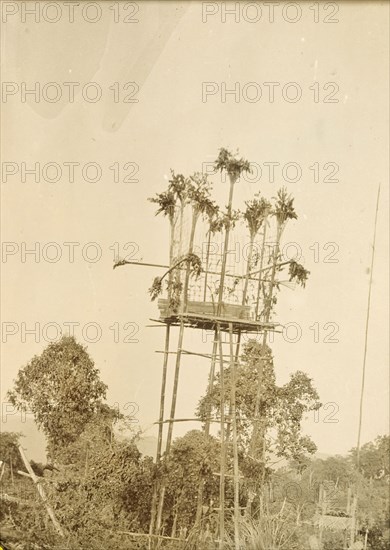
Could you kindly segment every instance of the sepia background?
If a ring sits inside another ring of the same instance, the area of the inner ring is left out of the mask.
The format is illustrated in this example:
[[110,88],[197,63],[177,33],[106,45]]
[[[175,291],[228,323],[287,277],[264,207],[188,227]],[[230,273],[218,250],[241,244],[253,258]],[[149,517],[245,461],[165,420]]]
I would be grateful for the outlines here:
[[[339,2],[338,23],[313,22],[314,13],[302,2],[303,17],[294,24],[287,21],[276,11],[274,23],[265,16],[251,24],[252,11],[223,19],[217,3],[218,12],[205,18],[202,2],[140,2],[135,24],[123,22],[131,13],[110,11],[110,3],[102,3],[102,18],[94,24],[76,15],[73,24],[64,17],[56,23],[21,19],[21,12],[9,15],[3,34],[3,81],[12,83],[2,105],[2,161],[17,172],[2,177],[2,343],[1,396],[3,401],[19,368],[44,349],[54,333],[53,326],[46,334],[47,323],[57,323],[66,333],[66,323],[75,322],[74,335],[86,346],[109,387],[108,400],[123,410],[130,402],[146,438],[156,436],[161,370],[162,329],[145,327],[157,316],[157,306],[149,300],[148,289],[160,270],[138,266],[112,269],[115,255],[161,264],[168,262],[168,223],[154,216],[154,207],[146,199],[165,188],[171,169],[189,175],[215,159],[220,147],[238,148],[241,155],[264,168],[261,179],[237,183],[234,202],[238,208],[258,190],[269,199],[284,184],[294,196],[299,220],[289,225],[284,241],[299,243],[305,266],[311,273],[306,289],[283,290],[278,301],[276,319],[282,323],[298,323],[303,335],[295,344],[276,334],[273,346],[277,381],[283,384],[296,369],[306,371],[314,381],[323,404],[335,404],[306,419],[304,431],[312,435],[320,453],[345,453],[356,444],[370,262],[377,188],[381,186],[368,347],[362,442],[369,441],[388,430],[388,224],[388,3]],[[190,417],[206,387],[209,364],[202,359],[184,358],[181,373],[177,411]],[[71,183],[64,168],[61,180],[52,183],[30,175],[22,179],[22,162],[29,168],[35,163],[98,163],[103,174],[99,182],[88,182],[77,169]],[[73,104],[64,96],[55,103],[28,94],[24,103],[20,84],[57,82],[64,92],[63,82],[79,82]],[[8,414],[4,404],[2,427],[31,434],[23,443],[36,457],[44,451],[43,435],[38,439],[29,419],[24,425],[17,414]],[[298,163],[303,177],[295,183],[286,182],[279,168],[272,184],[264,166],[266,162]],[[337,182],[324,182],[325,171],[320,170],[320,181],[315,183],[310,165],[338,164]],[[186,349],[210,349],[211,336],[199,333],[186,335]],[[79,90],[88,82],[97,82],[103,91],[100,101],[86,102]],[[287,82],[297,82],[304,93],[296,103],[284,100],[280,91]],[[264,92],[258,102],[252,102],[241,92],[246,83],[258,83]],[[325,103],[323,86],[330,82],[338,84],[337,103]],[[138,83],[137,103],[125,103],[127,81]],[[324,343],[326,322],[338,325],[335,343]],[[46,244],[55,242],[61,254],[56,262],[48,260]],[[88,322],[100,326],[101,336],[95,343],[93,328],[86,339],[82,329]],[[216,194],[227,201],[227,184],[214,176]],[[89,261],[82,249],[88,243],[97,243],[86,251],[101,251],[98,261]],[[268,100],[265,82],[278,82],[273,103]],[[201,96],[206,82],[218,87],[215,95]],[[222,83],[230,90],[238,83],[239,95],[221,95]],[[313,82],[320,83],[320,100],[313,101]],[[69,261],[69,242],[79,243],[74,250],[74,261]],[[319,323],[319,341],[315,343],[312,325]],[[184,432],[189,426],[175,426],[175,436]],[[37,336],[23,333],[38,324]],[[115,181],[114,162],[120,166],[119,181]],[[338,262],[325,261],[332,249]],[[22,252],[37,246],[37,256]],[[313,243],[319,243],[319,256],[314,255]],[[324,249],[326,243],[337,243],[335,248]],[[134,181],[122,181],[129,173]],[[129,334],[135,342],[124,342]]]

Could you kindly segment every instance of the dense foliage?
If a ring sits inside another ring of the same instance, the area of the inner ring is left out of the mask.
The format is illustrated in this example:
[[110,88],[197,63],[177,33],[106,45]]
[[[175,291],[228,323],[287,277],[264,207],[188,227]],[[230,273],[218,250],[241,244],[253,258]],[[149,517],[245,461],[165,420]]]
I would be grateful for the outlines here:
[[45,433],[50,448],[54,453],[56,448],[61,448],[76,440],[82,433],[86,425],[93,417],[105,396],[107,387],[99,378],[99,374],[85,348],[77,342],[74,337],[65,336],[57,342],[51,343],[40,356],[36,356],[24,367],[20,369],[14,385],[14,389],[8,393],[9,401],[20,410],[27,410],[31,411],[37,424]]

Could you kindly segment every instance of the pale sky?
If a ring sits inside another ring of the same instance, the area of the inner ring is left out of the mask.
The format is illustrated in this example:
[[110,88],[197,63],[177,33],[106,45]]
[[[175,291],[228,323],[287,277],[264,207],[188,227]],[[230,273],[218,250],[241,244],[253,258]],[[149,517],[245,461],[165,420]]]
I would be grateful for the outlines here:
[[[203,10],[215,13],[202,20],[202,2],[138,2],[139,12],[109,10],[112,2],[104,2],[100,22],[87,22],[76,10],[74,23],[69,22],[65,7],[57,24],[44,21],[57,14],[41,11],[39,21],[20,12],[7,15],[3,30],[3,79],[8,93],[2,103],[3,160],[2,199],[2,400],[20,368],[47,345],[46,323],[77,323],[74,334],[88,349],[109,388],[108,398],[125,412],[126,403],[137,403],[137,416],[147,435],[156,435],[162,365],[163,329],[145,327],[159,314],[147,291],[159,270],[141,267],[112,268],[116,248],[123,257],[125,243],[136,243],[126,250],[146,262],[166,264],[168,255],[168,223],[154,216],[154,207],[146,199],[164,188],[170,169],[187,174],[202,170],[202,163],[215,160],[219,147],[238,148],[243,156],[263,168],[261,179],[237,184],[235,199],[237,208],[259,191],[269,198],[284,184],[293,195],[299,219],[287,226],[285,241],[298,242],[311,275],[306,289],[284,290],[278,301],[276,320],[282,323],[296,322],[303,328],[301,341],[292,344],[277,335],[273,344],[277,381],[282,384],[298,369],[310,374],[324,404],[335,404],[306,420],[304,430],[312,436],[321,453],[346,453],[356,442],[370,262],[377,187],[381,186],[369,332],[362,441],[369,441],[388,430],[388,126],[388,3],[339,2],[338,22],[325,24],[322,3],[317,24],[308,3],[301,3],[302,18],[295,23],[287,22],[275,6],[275,20],[271,24],[264,6],[261,20],[251,24],[254,13],[240,10],[223,23],[222,4],[210,3]],[[190,417],[206,386],[209,363],[203,359],[183,359],[176,416]],[[96,184],[82,179],[81,166],[97,162],[103,174]],[[286,182],[281,168],[292,161],[303,169],[300,182]],[[186,333],[185,348],[208,351],[211,345],[202,343],[201,332]],[[63,167],[59,182],[47,182],[43,166],[51,161]],[[337,323],[339,343],[323,343],[325,323]],[[303,95],[296,103],[286,101],[281,92],[291,82]],[[95,333],[81,330],[88,323],[98,323],[103,335],[97,343],[88,343]],[[40,182],[28,173],[22,181],[23,161],[28,168],[40,162]],[[228,186],[214,177],[216,195],[227,203]],[[102,99],[93,104],[84,99],[79,90],[92,94],[94,88],[102,91]],[[120,179],[129,174],[137,182],[114,182],[114,163],[120,163]],[[29,89],[39,82],[37,103],[30,94],[23,103],[23,83]],[[324,170],[326,162],[339,166],[335,182],[323,182],[333,165]],[[269,182],[266,163],[279,162],[274,183]],[[79,82],[72,104],[64,82]],[[133,343],[123,342],[133,326],[140,326]],[[32,328],[38,323],[38,343],[22,330]],[[269,101],[267,82],[276,82],[274,103]],[[202,99],[202,84],[207,81],[215,93]],[[69,181],[66,165],[76,161],[74,182]],[[222,87],[238,89],[237,103],[233,95],[221,96]],[[324,258],[337,246],[336,263],[324,263]],[[36,260],[23,252],[36,245],[40,247]],[[320,323],[320,342],[314,343],[313,323]],[[46,100],[59,89],[63,96],[54,104]],[[81,244],[74,248],[74,262],[69,262],[69,242]],[[321,166],[319,183],[314,182],[314,164]],[[176,426],[177,436],[196,425]],[[315,262],[313,243],[319,243],[319,262]],[[46,260],[58,251],[61,256],[56,264]],[[337,104],[322,101],[333,91]],[[102,257],[96,262],[88,261],[98,249]],[[250,100],[260,89],[263,94],[257,103]],[[320,101],[313,101],[318,81]],[[138,99],[137,103],[122,102],[125,97]],[[325,422],[331,412],[338,422]],[[119,341],[115,341],[115,327],[120,327]],[[126,16],[139,22],[124,23]],[[58,242],[56,249],[44,245]]]

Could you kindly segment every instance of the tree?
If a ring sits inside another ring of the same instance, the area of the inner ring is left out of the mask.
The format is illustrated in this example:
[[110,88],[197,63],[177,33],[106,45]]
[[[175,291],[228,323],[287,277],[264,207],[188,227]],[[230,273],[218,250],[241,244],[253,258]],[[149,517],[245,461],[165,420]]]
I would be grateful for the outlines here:
[[[266,465],[272,463],[270,457],[301,460],[305,455],[315,453],[316,447],[310,438],[301,434],[301,423],[305,412],[320,408],[319,398],[310,378],[300,370],[290,376],[290,381],[282,386],[276,384],[272,354],[270,348],[252,339],[244,347],[240,362],[237,369],[236,392],[236,416],[239,446],[248,464],[261,466],[253,469],[258,473],[259,468],[264,474]],[[211,392],[200,400],[197,411],[200,418],[205,418],[209,409],[218,416],[220,409],[220,377],[217,373]],[[250,444],[254,431],[254,414],[258,392],[258,370],[260,361],[262,364],[263,374],[261,378],[260,421],[259,437],[254,446]],[[225,401],[229,402],[231,379],[231,365],[224,368],[224,383]]]
[[11,432],[0,432],[0,460],[4,462],[15,472],[19,469],[24,469],[24,465],[19,452],[18,448],[20,444],[20,439],[23,434]]
[[106,393],[107,386],[100,380],[99,373],[85,348],[77,342],[73,336],[64,336],[57,342],[51,343],[39,356],[35,356],[27,365],[19,370],[13,390],[7,393],[12,404],[20,410],[30,410],[33,414],[38,427],[42,429],[48,439],[49,447],[54,451],[73,442],[78,438],[101,405]]
[[[363,445],[360,450],[359,468],[366,478],[376,478],[389,477],[390,473],[390,436],[386,435],[382,436],[378,436],[374,442],[370,442]],[[353,448],[350,452],[354,464],[357,465],[357,449]]]
[[163,461],[163,467],[166,471],[168,479],[167,497],[165,501],[166,526],[173,535],[179,528],[191,526],[195,520],[199,481],[201,478],[203,485],[204,502],[208,504],[208,513],[212,513],[212,502],[217,502],[219,491],[219,481],[215,473],[219,471],[220,457],[220,445],[217,439],[211,436],[206,437],[202,431],[196,430],[191,430],[182,437],[175,439],[169,457]]

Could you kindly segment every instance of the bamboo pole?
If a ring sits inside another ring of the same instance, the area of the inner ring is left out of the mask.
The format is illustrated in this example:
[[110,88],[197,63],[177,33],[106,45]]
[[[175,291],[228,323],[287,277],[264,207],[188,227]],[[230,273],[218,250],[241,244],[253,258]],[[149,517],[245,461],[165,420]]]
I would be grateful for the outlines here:
[[319,541],[321,546],[323,534],[323,526],[324,506],[324,499],[325,499],[323,483],[320,484],[319,497],[320,516],[319,535]]
[[[179,333],[175,368],[170,415],[170,419],[174,421],[176,408],[181,359],[183,345],[184,329],[184,317],[181,318]],[[161,527],[162,515],[166,489],[166,481],[163,479],[157,513],[156,533],[158,534]],[[193,213],[189,246],[188,254],[192,254],[193,250],[194,239],[197,220],[199,216],[199,212],[194,208]],[[190,266],[188,265],[187,267],[183,292],[182,307],[181,307],[183,315],[186,310],[188,297],[188,291],[190,272]],[[171,420],[168,425],[168,430],[165,454],[168,456],[170,451],[173,435],[173,428],[174,424]],[[182,228],[182,221],[181,223],[181,230]]]
[[[170,417],[173,421],[175,417],[179,377],[181,358],[181,351],[183,342],[184,330],[184,322],[182,318],[180,325],[178,341],[178,352],[176,356],[175,372],[174,377],[174,382],[172,394]],[[161,527],[162,514],[166,489],[166,483],[163,479],[160,495],[158,506],[156,528],[156,534],[158,534]],[[173,422],[169,422],[168,427],[168,432],[165,453],[166,457],[168,456],[170,451],[173,433]]]
[[231,222],[232,207],[234,187],[237,177],[229,174],[230,184],[228,204],[227,211],[227,220],[225,234],[224,247],[222,261],[221,274],[219,290],[218,298],[217,315],[218,317],[220,314],[222,305],[223,297],[224,283],[226,271],[226,267],[228,250]]
[[[169,354],[170,324],[167,324],[166,329],[165,345],[161,389],[160,402],[159,425],[156,459],[156,466],[159,466],[161,459],[163,432],[164,409],[165,405],[165,398],[167,375],[167,370]],[[151,512],[151,518],[149,530],[149,534],[152,535],[154,531],[158,491],[158,479],[156,478],[153,490]]]
[[[221,311],[223,298],[224,280],[225,280],[227,259],[231,222],[231,218],[234,184],[238,178],[229,174],[230,182],[229,197],[227,211],[227,220],[225,233],[224,248],[223,252],[220,282],[216,315],[219,316]],[[198,503],[197,507],[196,522],[200,521],[202,507],[203,487],[203,480],[201,480],[198,489]],[[216,342],[213,346],[212,358],[216,355]],[[220,527],[224,534],[224,528],[220,521]],[[214,367],[213,368],[214,359],[212,359],[212,364],[210,374]],[[221,342],[219,329],[216,329],[219,333],[218,339]],[[223,356],[220,349],[220,354],[223,362]],[[224,535],[220,538],[223,540]],[[222,475],[220,479],[224,479]]]
[[355,495],[352,502],[351,511],[351,516],[350,536],[350,547],[352,547],[355,541],[355,537],[356,517],[357,499]]
[[368,332],[370,315],[371,297],[372,284],[374,260],[375,251],[376,235],[377,222],[379,206],[380,191],[380,187],[379,185],[377,195],[376,208],[374,226],[374,232],[372,250],[369,287],[366,318],[365,333],[364,347],[363,364],[362,373],[361,390],[359,410],[358,436],[357,445],[357,469],[359,469],[360,461],[360,453],[361,435],[363,412],[363,404],[365,384],[366,363],[368,339]]
[[347,510],[346,510],[348,515],[352,514],[351,513],[351,496],[352,492],[351,491],[351,487],[348,487],[347,496]]
[[225,442],[225,413],[224,406],[225,408],[224,387],[224,370],[223,353],[220,327],[218,323],[217,328],[220,363],[220,416],[221,420],[220,424],[221,436],[221,454],[220,475],[219,492],[220,500],[219,523],[219,536],[220,542],[219,546],[222,550],[224,546],[225,530],[224,520],[225,496],[225,463],[226,459]]
[[165,397],[167,377],[167,370],[169,354],[170,327],[171,325],[167,324],[166,329],[165,344],[164,355],[163,368],[161,389],[160,402],[159,425],[158,440],[157,449],[156,462],[159,463],[161,459],[162,444],[163,432],[162,422],[164,418]]
[[264,260],[265,246],[266,238],[268,223],[268,216],[266,216],[263,223],[264,223],[264,227],[262,245],[259,269],[260,267],[259,275],[257,293],[256,303],[255,314],[255,321],[256,319],[257,321],[260,298],[261,283],[261,279],[260,275],[262,271],[263,267]]
[[233,464],[234,486],[234,532],[235,550],[239,550],[240,543],[239,542],[239,519],[240,515],[239,504],[239,479],[238,456],[237,424],[236,417],[236,361],[233,349],[233,327],[232,323],[229,323],[229,338],[231,362],[231,415],[232,425],[233,447]]
[[[175,415],[177,396],[182,349],[184,330],[184,318],[181,319],[180,327],[177,351],[175,370],[170,419],[174,419]],[[185,282],[183,291],[182,308],[182,314],[184,314],[186,310],[188,298],[188,292],[190,272],[190,267],[188,264],[185,278]],[[198,217],[198,213],[194,210],[193,215],[188,254],[193,254],[193,247],[196,224]],[[166,450],[166,454],[169,454],[173,432],[173,423],[170,422],[168,430]]]
[[[224,524],[224,501],[225,481],[224,477],[225,469],[225,421],[224,417],[225,399],[223,385],[224,370],[222,344],[220,329],[219,323],[217,326],[219,345],[220,358],[221,396],[221,466],[220,489],[220,505],[221,509],[220,516],[220,548],[223,548],[224,544],[225,531]],[[238,177],[230,174],[229,173],[230,184],[227,211],[227,221],[225,231],[224,247],[223,251],[220,282],[218,297],[217,316],[220,316],[222,306],[225,277],[230,233],[234,185]]]
[[209,264],[210,249],[211,239],[211,234],[212,236],[211,230],[211,226],[209,226],[208,237],[207,245],[206,258],[206,268],[205,273],[204,290],[204,294],[203,298],[204,302],[206,301],[207,289],[208,270]]
[[38,492],[41,498],[45,505],[48,514],[53,524],[55,529],[60,536],[64,538],[65,535],[56,517],[52,508],[49,503],[45,492],[38,478],[35,474],[30,464],[27,459],[22,447],[20,445],[18,448],[24,464],[28,472],[29,476],[32,480],[36,486]]
[[147,537],[157,539],[170,540],[177,541],[181,541],[184,539],[171,537],[170,536],[156,535],[150,535],[146,533],[142,533],[126,531],[117,531],[118,534],[122,534],[127,535],[134,537]]
[[[274,250],[271,277],[265,312],[265,323],[269,323],[272,309],[273,290],[275,281],[276,270],[280,246],[280,241],[283,229],[282,228],[282,224],[277,221],[277,231],[275,251]],[[262,359],[259,366],[258,373],[258,386],[255,404],[254,419],[254,427],[250,444],[250,449],[252,455],[259,435],[259,424],[260,420],[259,418],[261,399],[261,386],[263,374],[264,360]],[[268,330],[264,330],[263,339],[263,358],[267,341]]]
[[[170,230],[169,241],[170,239],[169,248],[169,269],[171,270],[173,264],[174,242],[175,219],[175,213],[172,213],[174,214],[170,216],[169,222],[170,220]],[[170,302],[172,291],[171,285],[173,277],[173,272],[170,271],[169,275],[168,284],[168,305]],[[176,211],[176,206],[175,209]]]
[[[178,256],[180,259],[182,252],[182,245],[183,229],[184,209],[185,204],[184,203],[184,197],[179,197],[180,203],[180,219],[179,224],[180,222],[179,235]],[[176,281],[179,282],[181,278],[181,274],[178,270],[176,276]]]
[[11,456],[9,457],[10,463],[11,480],[11,481],[13,489],[14,489],[14,480],[13,467],[12,460]]
[[242,305],[244,306],[246,302],[249,280],[250,271],[252,266],[252,260],[253,250],[255,235],[251,231],[250,236],[250,243],[248,256],[247,265],[247,269],[245,279],[244,288],[243,292]]
[[[250,271],[252,267],[252,260],[254,241],[256,234],[251,231],[250,234],[250,243],[245,280],[242,301],[242,305],[245,306],[247,295],[249,280]],[[238,362],[240,350],[241,340],[241,330],[238,331],[238,336],[236,345],[235,360],[236,364]],[[230,424],[227,428],[227,440],[230,436]],[[230,404],[229,416],[231,419],[232,412]]]
[[[179,422],[204,422],[204,420],[200,418],[182,418],[178,419],[174,418],[176,419],[167,419],[163,421],[162,420],[162,424],[174,423]],[[211,418],[210,417],[209,422],[218,422],[219,424],[220,420],[218,419]],[[154,422],[155,425],[160,424],[159,420],[158,422]]]
[[[156,457],[156,477],[153,489],[151,509],[151,518],[149,528],[149,549],[151,549],[152,541],[152,536],[154,533],[156,518],[156,513],[158,518],[158,524],[156,527],[160,528],[163,502],[161,504],[161,509],[158,500],[159,471],[159,466],[161,459],[162,448],[163,428],[167,374],[167,370],[169,354],[170,325],[166,324],[166,329],[162,379],[161,386],[160,402],[159,423],[158,439]],[[170,218],[170,233],[169,256],[169,272],[168,295],[168,308],[170,303],[172,291],[171,285],[173,276],[173,270],[172,272],[174,253],[175,216],[175,211]]]
[[[239,328],[238,333],[236,345],[235,360],[237,364],[239,357],[241,341],[241,331]],[[231,423],[227,424],[226,437],[227,441],[229,441],[230,437],[230,433]],[[231,420],[232,416],[232,404],[230,399],[229,412],[229,417]],[[228,362],[231,363],[231,362],[232,361]]]
[[[218,338],[217,329],[215,329],[214,334],[213,346],[212,350],[210,370],[209,378],[209,382],[207,390],[207,396],[210,397],[213,388],[215,371],[215,367],[217,351]],[[203,479],[200,479],[198,488],[197,503],[197,508],[195,524],[199,525],[202,516],[203,498]],[[210,432],[211,416],[211,402],[209,402],[207,410],[207,415],[205,425],[205,437],[208,437]]]
[[[175,266],[171,266],[163,264],[154,264],[135,261],[121,260],[115,264],[114,268],[126,265],[135,265],[147,267],[154,267],[163,268],[168,270],[172,269],[172,267],[178,270],[185,270],[186,268],[181,267],[181,263],[184,263],[184,260],[180,262]],[[225,278],[228,277],[236,279],[243,279],[247,276],[243,275],[238,275],[226,272],[225,274]],[[258,281],[258,278],[253,276],[261,273],[257,270],[256,272],[249,274],[249,280]],[[203,270],[203,273],[207,274],[216,275],[220,275],[220,272],[207,270]],[[282,262],[276,266],[281,266],[289,264],[291,260],[284,262]],[[267,271],[271,268],[270,267],[266,267],[261,270],[261,272]],[[267,280],[262,278],[266,282],[270,282]]]

